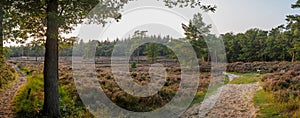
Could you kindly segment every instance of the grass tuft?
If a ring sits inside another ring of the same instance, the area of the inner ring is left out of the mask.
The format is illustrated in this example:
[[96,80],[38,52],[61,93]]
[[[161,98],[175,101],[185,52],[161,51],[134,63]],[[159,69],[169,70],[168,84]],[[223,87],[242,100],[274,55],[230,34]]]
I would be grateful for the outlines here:
[[27,83],[20,89],[18,93],[15,97],[13,102],[14,104],[14,109],[13,109],[18,115],[26,117],[30,117],[37,116],[41,115],[41,111],[43,106],[43,99],[44,95],[43,90],[43,75],[41,74],[37,74],[32,76],[27,76]]
[[206,94],[205,92],[200,91],[198,92],[197,92],[191,104],[189,105],[191,106],[197,103],[201,103],[204,99]]
[[291,117],[295,117],[295,118],[300,116],[299,108],[300,106],[300,102],[299,98],[293,98],[291,99],[287,102],[282,102],[276,101],[273,94],[262,89],[262,90],[257,91],[254,96],[254,102],[260,109],[258,116],[260,118],[280,118]]
[[240,73],[233,73],[235,74],[239,76],[240,77],[235,78],[230,82],[228,83],[233,84],[247,84],[257,82],[261,79],[260,78],[265,74],[250,73],[242,73],[244,74]]

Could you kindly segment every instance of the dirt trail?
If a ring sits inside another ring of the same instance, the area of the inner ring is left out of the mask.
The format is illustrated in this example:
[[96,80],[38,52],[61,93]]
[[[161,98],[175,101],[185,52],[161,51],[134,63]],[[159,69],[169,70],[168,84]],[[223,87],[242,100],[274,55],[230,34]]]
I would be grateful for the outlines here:
[[[254,83],[248,84],[228,84],[222,87],[222,91],[220,91],[220,95],[219,96],[215,95],[212,95],[205,100],[206,101],[212,101],[216,98],[216,101],[214,105],[211,109],[207,110],[207,112],[200,111],[201,103],[197,104],[194,105],[185,112],[181,117],[184,118],[199,118],[203,117],[214,118],[225,118],[223,117],[238,118],[242,117],[251,118],[256,117],[256,114],[258,110],[255,106],[252,100],[255,91],[259,90],[261,88],[258,82]],[[233,77],[238,77],[236,76],[230,75]]]
[[15,65],[13,65],[13,67],[18,73],[19,77],[15,80],[10,88],[6,88],[1,90],[0,95],[0,118],[9,118],[14,117],[14,112],[13,114],[12,108],[13,104],[12,101],[14,97],[17,93],[20,88],[27,82],[26,76],[22,73],[21,72],[19,68]]

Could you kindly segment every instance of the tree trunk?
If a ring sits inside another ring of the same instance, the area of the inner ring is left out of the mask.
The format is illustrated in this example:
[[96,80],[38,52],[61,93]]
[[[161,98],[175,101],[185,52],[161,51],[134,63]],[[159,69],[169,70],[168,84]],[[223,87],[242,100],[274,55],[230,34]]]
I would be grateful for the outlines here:
[[3,14],[4,16],[3,6],[1,2],[0,4],[0,56],[1,60],[0,61],[2,61],[3,55],[3,16],[4,18]]
[[292,62],[294,62],[295,56],[295,52],[293,52],[292,55]]
[[140,51],[140,48],[138,46],[138,48],[137,52],[138,50],[137,55],[137,65],[139,62],[139,57],[140,53],[139,55]]
[[46,48],[44,64],[44,93],[45,91],[44,102],[43,111],[45,115],[52,118],[53,117],[58,117],[60,116],[59,103],[58,82],[58,22],[57,20],[58,0],[47,0],[47,24],[46,39],[46,43],[45,48]]
[[37,63],[38,59],[37,60],[38,57],[36,53],[35,60]]

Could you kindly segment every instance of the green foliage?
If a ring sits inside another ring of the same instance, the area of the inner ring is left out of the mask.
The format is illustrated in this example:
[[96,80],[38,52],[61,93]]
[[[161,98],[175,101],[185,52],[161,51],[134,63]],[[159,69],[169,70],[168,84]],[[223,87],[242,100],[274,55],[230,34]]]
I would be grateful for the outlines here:
[[203,62],[206,59],[204,58],[208,58],[208,49],[204,36],[210,32],[209,30],[211,27],[211,25],[206,25],[203,21],[202,15],[199,13],[196,14],[194,14],[193,19],[189,21],[189,23],[188,25],[182,24],[182,28],[184,29],[186,37],[186,40],[190,41],[191,45],[193,46],[194,50],[196,50],[197,57],[202,59]]
[[[265,31],[257,29],[252,29],[248,30],[244,33],[240,33],[236,35],[231,33],[227,33],[221,36],[225,43],[226,48],[226,52],[229,62],[244,61],[244,62],[263,61],[295,61],[300,59],[300,39],[300,32],[299,34],[300,28],[300,17],[297,13],[297,15],[288,15],[286,20],[288,21],[288,25],[281,25],[275,28],[270,31]],[[292,8],[299,8],[299,0],[297,3],[293,5],[292,4]]]
[[[28,82],[23,86],[15,97],[13,101],[15,105],[14,107],[14,111],[21,117],[41,117],[42,114],[41,114],[44,102],[43,100],[44,94],[43,90],[44,88],[43,76],[40,72],[33,70],[35,69],[24,67],[20,67],[21,71],[25,74],[27,74],[27,79]],[[59,85],[60,105],[60,109],[62,112],[62,117],[70,118],[75,117],[92,117],[92,116],[86,109],[79,99],[77,95],[73,94],[76,89],[74,85],[70,83],[65,82],[61,82]],[[30,95],[28,95],[28,90],[31,89]]]
[[293,63],[287,72],[276,72],[264,75],[261,80],[263,89],[259,92],[261,93],[257,93],[257,97],[255,98],[256,102],[261,108],[262,116],[283,117],[298,117],[300,113],[300,99],[299,92],[300,94],[299,74],[300,76],[299,69],[299,64],[297,64]]
[[3,42],[8,42],[9,40],[14,41],[18,41],[16,37],[16,36],[20,36],[20,38],[22,34],[20,34],[16,33],[15,29],[18,25],[18,19],[20,15],[17,14],[17,12],[18,10],[13,7],[12,7],[15,2],[16,4],[16,1],[10,0],[3,0],[1,1],[0,2],[0,30],[1,34],[0,41],[0,56],[2,56],[3,46]]
[[[14,105],[14,110],[18,115],[28,117],[34,117],[39,116],[41,115],[41,111],[43,107],[43,84],[43,75],[41,74],[33,73],[32,75],[28,75],[27,77],[28,81],[19,91],[18,93],[15,97],[13,103],[14,101],[15,107]],[[32,71],[31,70],[27,68],[22,68],[22,70],[24,73],[28,73]],[[28,94],[29,92],[27,91],[30,91],[30,94]]]
[[97,41],[89,41],[88,44],[87,42],[85,46],[87,47],[84,47],[84,52],[83,57],[86,58],[90,59],[91,58],[95,56],[95,50],[97,43]]
[[204,93],[206,92],[198,91],[195,96],[191,104],[189,105],[191,106],[195,104],[200,103],[204,100],[206,94]]
[[162,45],[161,45],[157,43],[150,43],[146,45],[146,49],[145,53],[147,57],[147,60],[151,60],[152,64],[154,62],[159,55],[161,50],[162,50]]
[[253,99],[255,104],[260,108],[258,116],[260,118],[264,118],[271,117],[276,118],[295,117],[295,118],[299,116],[299,107],[300,102],[299,98],[295,98],[291,99],[287,102],[280,102],[275,99],[273,94],[262,89],[256,92]]
[[[77,41],[79,42],[74,42],[73,46],[69,45],[70,46],[61,46],[59,51],[59,55],[62,56],[82,56],[87,58],[93,56],[93,52],[97,57],[102,56],[106,57],[111,56],[111,55],[114,49],[115,51],[115,56],[117,51],[118,52],[124,51],[123,48],[115,48],[117,42],[122,43],[134,42],[134,41],[138,39],[132,38],[127,38],[129,39],[110,41],[111,40],[100,41],[92,40],[87,42],[83,42],[83,40]],[[35,57],[36,56],[44,56],[45,50],[44,46],[38,45],[38,43],[35,47],[31,47],[34,45],[33,44],[22,46],[14,46],[7,48],[13,52],[8,56],[12,57],[27,56]],[[146,41],[147,40],[156,40],[166,42],[172,40],[172,38],[168,36],[162,37],[156,35],[152,35],[150,36],[144,37]],[[164,56],[168,56],[172,55],[173,52],[168,48],[165,46],[161,46],[160,44],[160,48],[161,49],[157,50],[157,54]],[[139,47],[140,52],[140,56],[146,56],[146,48],[149,43],[146,44]],[[138,51],[134,51],[132,55],[137,55]],[[125,55],[121,55],[119,56],[123,56]],[[73,49],[74,46],[74,50]]]
[[165,4],[165,6],[172,8],[173,7],[180,7],[178,8],[188,7],[190,6],[192,8],[198,7],[203,10],[207,12],[208,11],[214,12],[215,11],[217,7],[214,5],[206,5],[201,3],[203,2],[194,0],[184,1],[178,0],[172,1],[168,0],[164,0]]
[[258,82],[258,79],[252,78],[235,78],[237,79],[233,79],[230,83],[231,84],[246,84],[251,83]]
[[14,81],[18,76],[17,72],[11,67],[10,68],[10,64],[9,66],[3,58],[1,60],[4,62],[0,62],[0,73],[1,71],[0,78],[0,89],[9,87],[12,83],[12,81]]
[[[226,51],[229,62],[244,61],[248,62],[259,61],[295,61],[300,59],[299,55],[300,53],[300,45],[299,41],[300,35],[299,31],[300,31],[299,15],[288,15],[287,18],[288,23],[286,26],[282,25],[272,29],[271,31],[264,31],[256,29],[250,29],[244,33],[240,33],[236,35],[231,34],[233,33],[228,33],[222,36],[226,46]],[[292,8],[299,8],[299,0],[297,3],[292,5]]]
[[235,35],[232,33],[227,33],[221,36],[224,42],[227,56],[229,62],[233,62],[242,61],[246,62],[263,61],[290,61],[294,52],[291,50],[294,50],[292,46],[292,42],[290,42],[290,37],[289,31],[283,31],[284,27],[285,26],[277,26],[279,27],[273,29],[270,31],[265,31],[257,29],[252,29],[248,30],[244,33],[240,33]]
[[280,114],[276,111],[276,107],[278,106],[275,106],[274,99],[272,95],[272,94],[269,93],[264,91],[265,90],[260,90],[256,92],[253,99],[254,99],[254,103],[258,106],[259,106],[260,110],[260,115],[259,113],[258,117],[265,117],[263,118],[270,117],[274,117],[279,115]]
[[261,78],[263,74],[251,73],[247,73],[243,74],[240,73],[236,75],[239,75],[239,77],[233,79],[230,83],[231,84],[246,84],[251,83],[258,82],[260,78]]
[[134,60],[131,65],[131,68],[136,68],[136,62]]
[[228,84],[230,80],[229,79],[228,75],[225,75],[224,78],[224,85]]

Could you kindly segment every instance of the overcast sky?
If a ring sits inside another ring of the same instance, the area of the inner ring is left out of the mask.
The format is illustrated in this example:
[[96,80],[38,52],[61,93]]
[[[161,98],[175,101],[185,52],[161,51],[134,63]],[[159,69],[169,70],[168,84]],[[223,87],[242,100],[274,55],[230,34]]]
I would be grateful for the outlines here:
[[291,14],[300,13],[300,10],[292,9],[290,4],[294,4],[297,0],[205,0],[205,2],[209,2],[213,4],[216,4],[218,8],[216,12],[211,14],[210,15],[217,27],[220,33],[233,32],[235,33],[240,32],[245,32],[247,29],[252,28],[270,29],[277,26],[281,24],[286,24],[285,16]]
[[[82,38],[87,40],[94,39],[102,40],[107,39],[123,38],[132,35],[135,30],[147,30],[149,34],[153,34],[170,35],[176,38],[180,37],[184,37],[184,32],[181,27],[181,23],[187,24],[188,20],[191,19],[193,14],[199,12],[199,9],[181,9],[175,8],[171,9],[165,8],[162,1],[158,2],[155,0],[140,0],[136,2],[131,2],[124,8],[121,21],[119,22],[113,22],[104,29],[96,26],[86,26],[79,28],[71,35],[78,34]],[[217,9],[215,13],[203,13],[204,21],[208,24],[213,24],[214,28],[212,29],[214,34],[221,34],[229,32],[237,33],[244,32],[251,28],[258,28],[268,30],[282,24],[286,23],[285,19],[286,15],[300,13],[299,10],[291,9],[291,4],[295,3],[296,0],[204,0],[203,3],[217,5]],[[158,8],[140,8],[141,6],[157,6]],[[162,7],[164,9],[161,9],[158,7]]]

